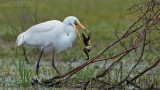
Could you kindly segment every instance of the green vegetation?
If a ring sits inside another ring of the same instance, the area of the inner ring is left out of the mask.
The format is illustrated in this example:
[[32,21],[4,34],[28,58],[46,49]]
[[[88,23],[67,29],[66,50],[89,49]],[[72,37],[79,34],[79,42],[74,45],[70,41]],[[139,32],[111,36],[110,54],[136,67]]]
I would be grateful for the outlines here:
[[[64,18],[71,15],[77,17],[80,21],[92,34],[91,43],[94,48],[92,50],[91,56],[95,55],[95,54],[103,49],[110,42],[111,42],[116,39],[115,32],[116,27],[118,27],[118,32],[123,32],[129,25],[132,20],[131,16],[128,11],[129,7],[133,5],[133,1],[129,1],[123,0],[119,1],[115,0],[100,0],[102,1],[96,0],[93,1],[89,0],[65,0],[61,1],[57,0],[52,1],[50,0],[42,1],[44,0],[38,0],[38,5],[36,0],[32,1],[33,0],[25,0],[21,1],[21,0],[14,1],[6,0],[2,0],[0,4],[0,12],[1,10],[0,17],[0,32],[1,30],[0,37],[4,45],[10,43],[9,47],[7,52],[10,52],[10,47],[14,48],[16,39],[18,34],[26,30],[37,23],[55,19],[63,21]],[[84,55],[82,50],[83,46],[78,38],[74,44],[73,43],[73,48],[69,48],[67,51],[60,54],[57,54],[57,58],[68,60],[77,59],[81,58]],[[32,53],[27,50],[28,54],[28,56],[33,55]],[[81,28],[79,32],[84,32]],[[4,55],[0,57],[5,57],[5,55]]]
[[[16,88],[29,86],[30,80],[36,74],[34,73],[32,76],[32,72],[35,72],[35,65],[40,53],[37,49],[32,49],[26,48],[27,56],[31,64],[28,66],[25,64],[23,55],[21,51],[21,47],[15,47],[15,42],[18,34],[26,30],[30,27],[38,23],[43,22],[50,20],[56,19],[62,21],[65,17],[70,16],[76,16],[80,21],[91,33],[91,38],[92,50],[89,57],[92,57],[103,49],[107,46],[112,42],[117,39],[115,33],[117,27],[119,37],[133,22],[138,14],[129,14],[129,9],[132,5],[139,1],[131,0],[44,0],[1,0],[0,3],[0,63],[1,70],[0,79],[0,88],[9,88],[15,86]],[[86,62],[84,58],[86,56],[83,52],[83,45],[78,38],[70,49],[61,53],[56,53],[55,57],[57,61],[58,69],[63,73],[76,66],[80,64],[79,63],[75,65],[69,65],[68,62],[72,61],[81,63]],[[103,70],[104,61],[99,63],[94,64],[94,67],[87,67],[83,70],[82,70],[72,77],[73,81],[76,82],[87,81],[89,78]],[[51,53],[45,53],[42,57],[40,64],[39,72],[46,75],[38,75],[41,77],[48,78],[54,76],[55,72],[51,65]],[[150,72],[140,78],[141,82],[139,82],[145,89],[148,85],[152,85],[158,86],[157,82],[160,81],[159,79],[155,78],[155,76],[159,77],[160,72],[157,67],[154,72]],[[123,73],[122,78],[126,77],[127,70],[131,68],[135,62],[131,62],[137,60],[135,53],[141,53],[137,51],[133,52],[124,58],[129,61],[123,62]],[[113,68],[113,71],[109,73],[102,79],[111,82],[117,82],[121,80],[120,75],[120,64],[118,64],[117,67]],[[158,44],[157,47],[150,47],[150,49],[155,48],[149,56],[149,60],[144,61],[141,63],[142,67],[147,67],[153,63],[153,61],[149,61],[154,57],[160,58]],[[124,50],[119,45],[115,45],[113,49],[100,56],[103,57],[110,56],[119,51]],[[141,67],[137,67],[141,69],[132,72],[135,74],[139,73],[140,70],[142,70]],[[110,61],[105,62],[108,67],[113,60],[108,60]],[[144,84],[147,77],[147,82],[152,82]],[[145,62],[149,63],[146,65],[142,64]],[[97,69],[101,69],[96,72],[93,72]],[[84,32],[81,28],[80,30],[81,33]],[[134,58],[129,58],[130,55]],[[13,70],[12,66],[16,67]],[[19,74],[17,74],[10,72],[15,72]],[[20,82],[23,85],[19,85]],[[30,69],[33,70],[31,73]],[[21,80],[19,82],[19,77]],[[59,63],[61,62],[66,64]]]
[[23,57],[21,53],[19,60],[17,64],[16,61],[14,57],[12,57],[12,61],[16,69],[20,76],[22,83],[23,86],[25,87],[29,85],[30,83],[30,78],[31,72],[29,67],[25,65],[25,61],[22,59]]

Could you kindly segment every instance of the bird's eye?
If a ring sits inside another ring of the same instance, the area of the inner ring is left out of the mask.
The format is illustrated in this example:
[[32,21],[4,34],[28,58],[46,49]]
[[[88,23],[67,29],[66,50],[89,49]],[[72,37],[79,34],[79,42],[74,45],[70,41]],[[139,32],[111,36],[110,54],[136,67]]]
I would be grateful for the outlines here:
[[78,25],[76,21],[73,23],[76,25]]

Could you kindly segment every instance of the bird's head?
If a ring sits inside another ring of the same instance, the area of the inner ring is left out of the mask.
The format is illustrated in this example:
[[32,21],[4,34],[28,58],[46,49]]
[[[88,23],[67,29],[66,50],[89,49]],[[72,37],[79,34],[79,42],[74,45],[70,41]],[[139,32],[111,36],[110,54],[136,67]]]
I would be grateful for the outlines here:
[[79,31],[77,26],[79,25],[80,27],[88,32],[89,32],[79,21],[76,17],[72,16],[69,16],[64,19],[64,23],[67,23],[72,25],[75,29],[78,35],[80,40],[82,41],[81,37],[80,36]]

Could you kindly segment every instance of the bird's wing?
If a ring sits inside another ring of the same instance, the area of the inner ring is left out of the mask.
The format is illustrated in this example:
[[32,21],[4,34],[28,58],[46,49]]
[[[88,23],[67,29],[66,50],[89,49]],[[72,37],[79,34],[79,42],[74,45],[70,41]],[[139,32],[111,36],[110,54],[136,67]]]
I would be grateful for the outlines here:
[[53,30],[54,30],[54,28],[58,27],[56,26],[61,26],[62,28],[61,24],[62,25],[64,24],[60,21],[56,20],[50,20],[52,21],[47,21],[33,26],[26,31],[26,32],[33,33],[47,32]]

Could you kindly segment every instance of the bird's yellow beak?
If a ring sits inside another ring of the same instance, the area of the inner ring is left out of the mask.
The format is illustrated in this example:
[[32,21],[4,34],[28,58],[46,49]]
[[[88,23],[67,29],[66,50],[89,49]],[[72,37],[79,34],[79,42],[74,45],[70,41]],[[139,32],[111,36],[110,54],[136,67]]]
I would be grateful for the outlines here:
[[77,26],[76,24],[75,28],[80,40],[82,41],[81,37],[80,36],[79,31]]
[[[75,23],[79,25],[80,27],[88,32],[89,32],[80,22],[76,21]],[[82,41],[82,40],[80,36],[79,31],[77,25],[75,25],[75,28],[80,40]]]
[[77,24],[82,28],[88,32],[89,32],[81,23],[77,21]]

